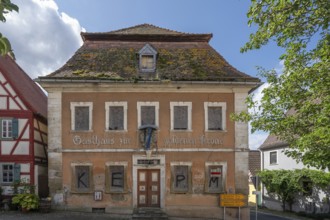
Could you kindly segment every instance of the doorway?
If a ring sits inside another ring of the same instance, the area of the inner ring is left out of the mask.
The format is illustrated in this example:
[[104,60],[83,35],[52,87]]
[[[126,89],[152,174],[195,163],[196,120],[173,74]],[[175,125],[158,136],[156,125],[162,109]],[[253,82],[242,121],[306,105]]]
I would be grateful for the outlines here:
[[139,169],[138,172],[137,197],[138,197],[137,202],[138,207],[160,207],[160,169]]

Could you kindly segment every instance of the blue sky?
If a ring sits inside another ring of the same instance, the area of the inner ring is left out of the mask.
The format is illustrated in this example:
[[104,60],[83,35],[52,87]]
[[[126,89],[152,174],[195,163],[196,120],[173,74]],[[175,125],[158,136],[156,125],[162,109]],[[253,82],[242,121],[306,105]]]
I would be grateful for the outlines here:
[[[257,76],[256,66],[260,66],[266,69],[274,69],[281,70],[281,64],[279,58],[283,50],[277,47],[274,43],[270,43],[261,49],[240,54],[240,49],[248,40],[254,29],[247,25],[248,19],[246,15],[251,1],[243,0],[169,0],[162,1],[150,0],[30,0],[12,0],[19,8],[19,13],[14,12],[7,14],[5,23],[0,23],[0,32],[10,40],[18,63],[32,79],[49,74],[62,66],[83,43],[80,35],[81,31],[94,32],[106,32],[146,23],[181,32],[196,33],[213,33],[210,43],[229,63],[237,69],[252,76]],[[260,132],[249,136],[250,148],[254,149],[260,146],[267,134]],[[255,92],[256,97],[260,98],[262,88]]]
[[278,58],[281,53],[281,49],[272,44],[261,49],[241,54],[239,50],[248,40],[253,28],[248,27],[247,23],[248,19],[246,15],[251,1],[241,0],[168,0],[164,1],[146,0],[97,0],[93,1],[83,0],[56,0],[60,11],[65,13],[77,19],[82,27],[88,32],[101,32],[119,29],[136,25],[146,23],[178,31],[193,33],[212,33],[213,37],[210,43],[228,62],[241,71],[254,76],[258,75],[255,66],[261,66],[270,69],[277,67],[280,64]]

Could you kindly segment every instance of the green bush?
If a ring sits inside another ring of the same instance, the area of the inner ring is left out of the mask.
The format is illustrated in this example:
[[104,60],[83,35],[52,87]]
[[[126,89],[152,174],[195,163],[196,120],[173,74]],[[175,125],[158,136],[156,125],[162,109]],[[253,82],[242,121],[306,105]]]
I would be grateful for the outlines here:
[[39,198],[37,195],[28,193],[23,193],[25,194],[19,194],[15,195],[12,199],[12,203],[15,204],[16,204],[23,209],[29,210],[34,209],[38,209],[39,205]]

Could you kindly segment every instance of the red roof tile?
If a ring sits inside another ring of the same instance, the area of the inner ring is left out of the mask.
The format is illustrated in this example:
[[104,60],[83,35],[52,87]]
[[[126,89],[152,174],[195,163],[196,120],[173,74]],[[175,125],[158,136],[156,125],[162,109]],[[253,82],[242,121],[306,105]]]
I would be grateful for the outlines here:
[[47,97],[37,84],[25,73],[13,59],[8,56],[3,56],[5,57],[0,56],[0,71],[8,81],[18,95],[22,100],[25,105],[35,114],[41,115],[42,117],[47,118]]

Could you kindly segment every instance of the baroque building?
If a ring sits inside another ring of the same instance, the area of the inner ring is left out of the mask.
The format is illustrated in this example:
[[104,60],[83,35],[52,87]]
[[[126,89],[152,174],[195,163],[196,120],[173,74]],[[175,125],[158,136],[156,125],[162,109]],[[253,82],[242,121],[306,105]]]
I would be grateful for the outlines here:
[[[224,210],[219,204],[219,194],[236,193],[248,194],[248,124],[230,121],[230,113],[246,111],[245,99],[251,89],[259,85],[260,81],[235,69],[216,51],[208,44],[213,34],[193,34],[174,31],[147,24],[127,28],[103,33],[81,33],[84,43],[62,68],[44,77],[39,77],[38,82],[48,91],[49,151],[49,185],[54,207],[90,211],[96,210],[119,214],[131,214],[133,210],[143,207],[155,207],[161,209],[171,216],[223,218]],[[239,214],[238,208],[227,208],[225,215],[235,217]],[[239,212],[248,219],[249,209],[243,207]]]

